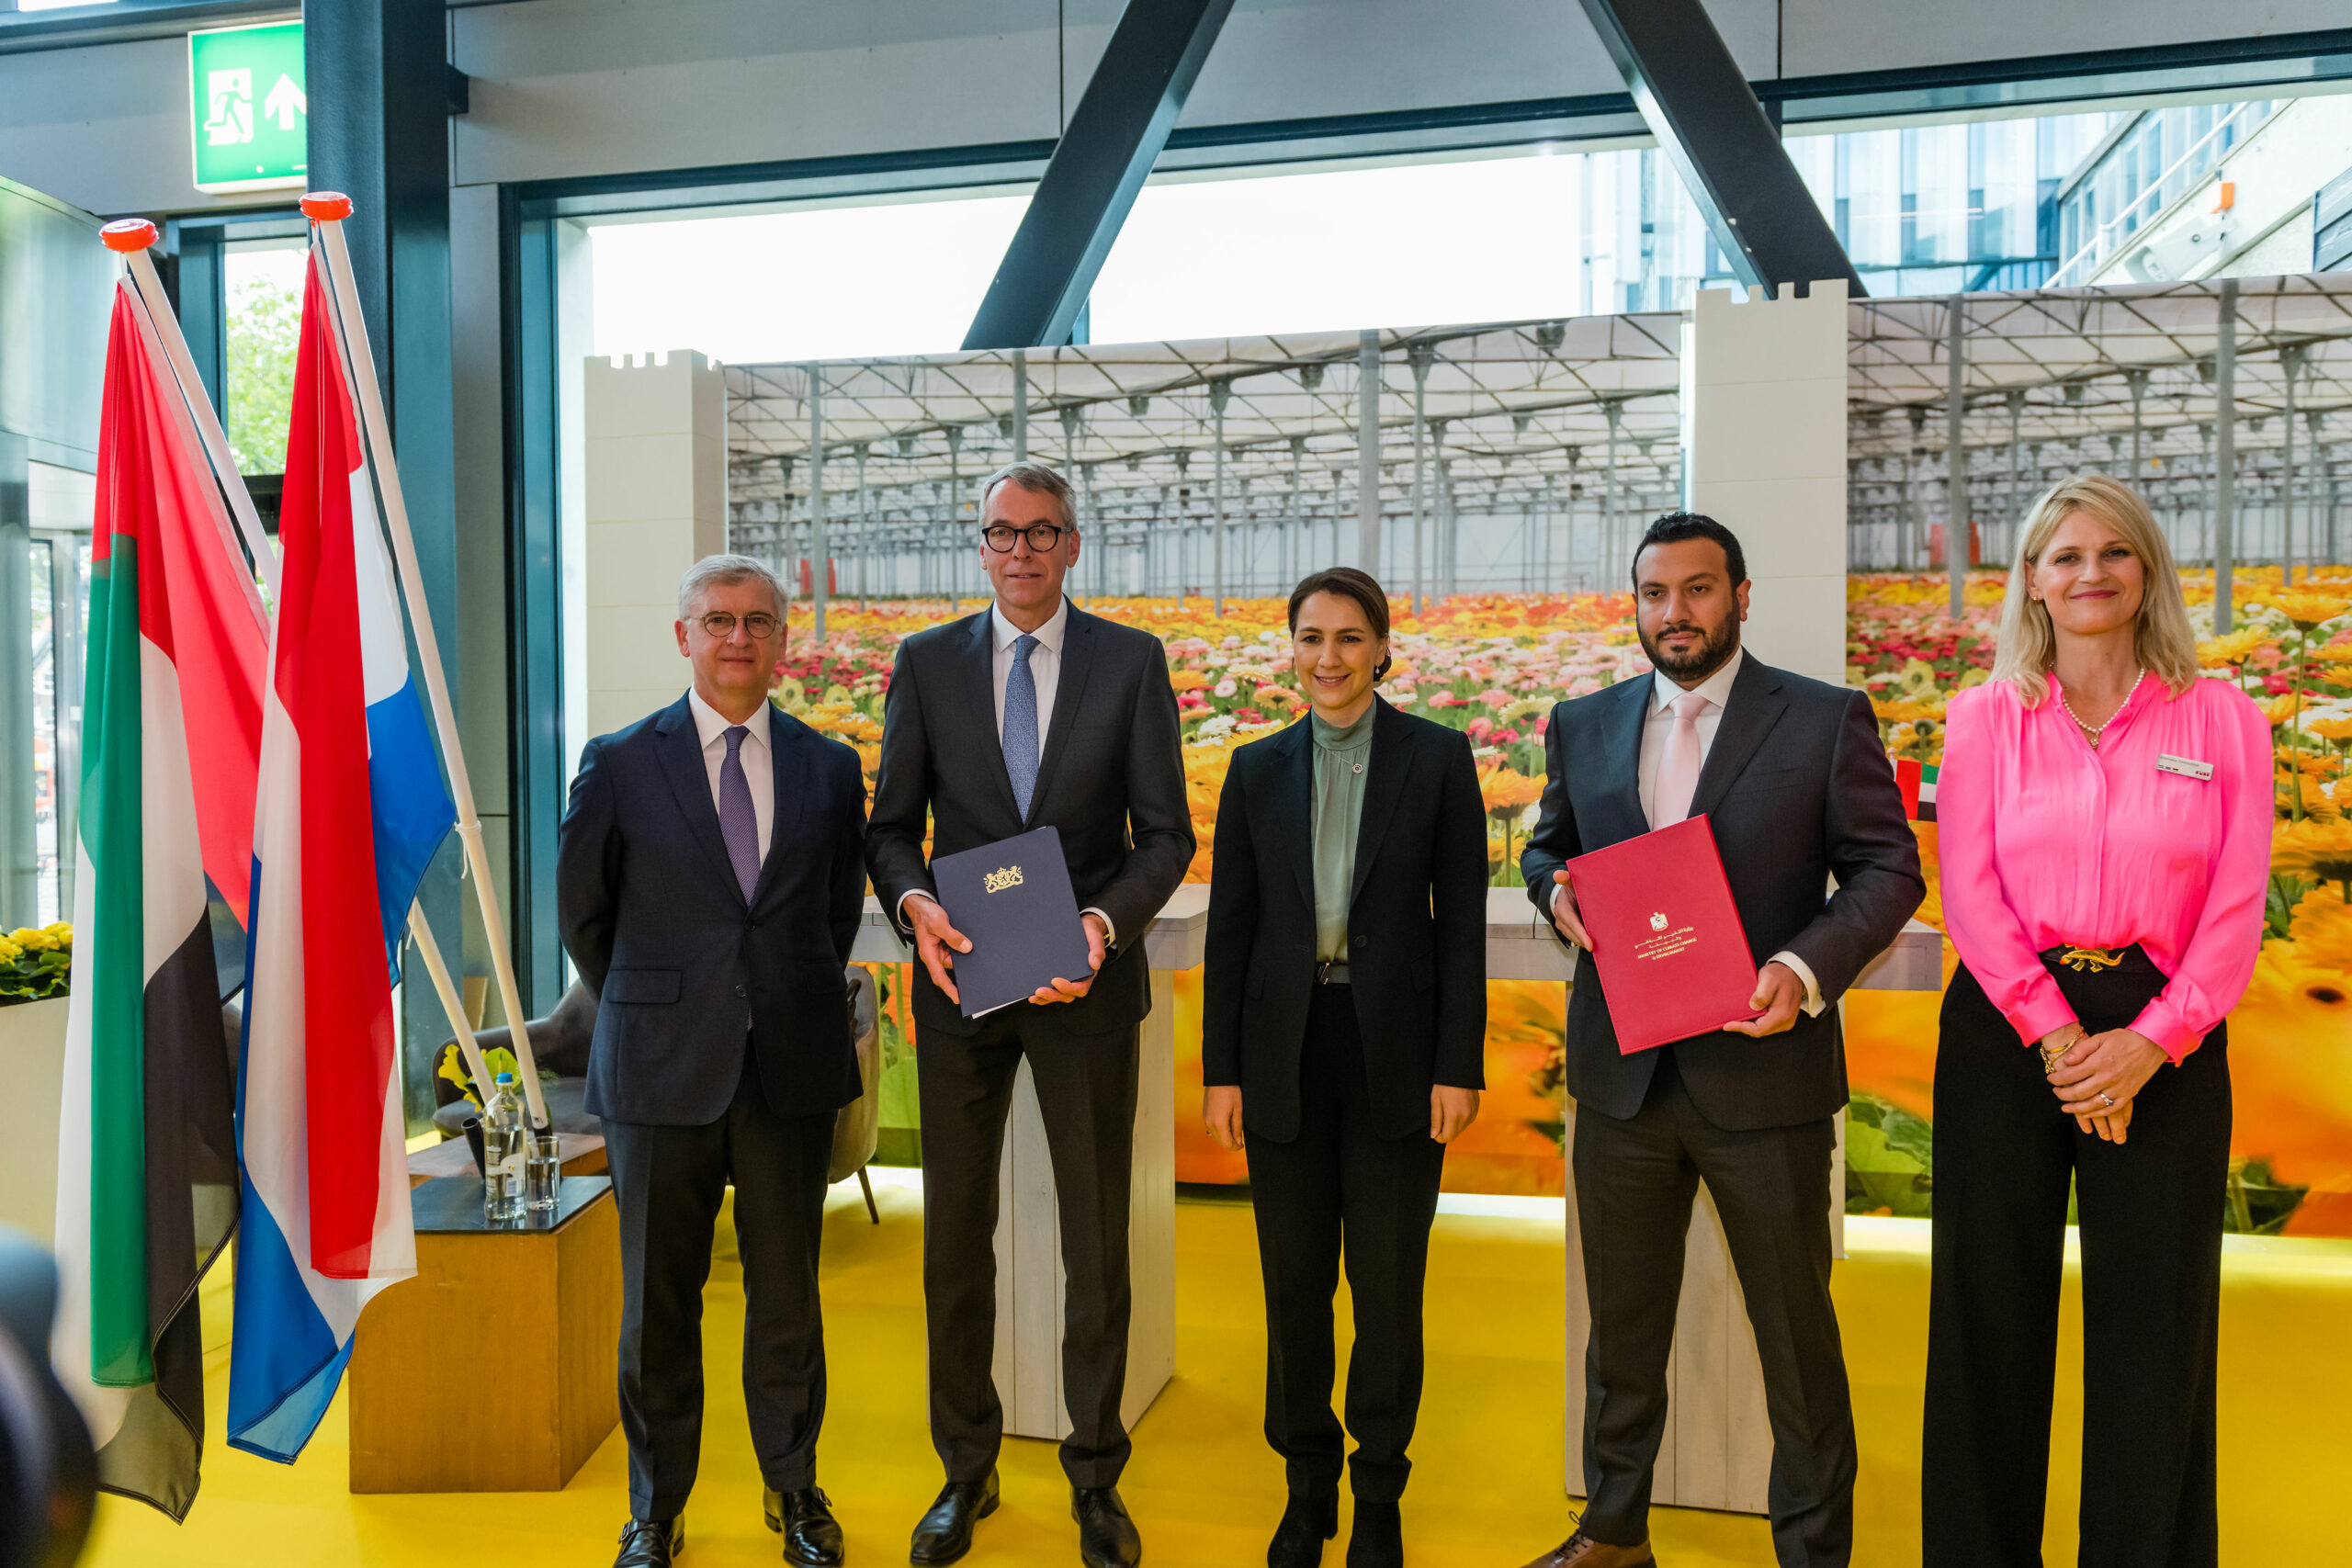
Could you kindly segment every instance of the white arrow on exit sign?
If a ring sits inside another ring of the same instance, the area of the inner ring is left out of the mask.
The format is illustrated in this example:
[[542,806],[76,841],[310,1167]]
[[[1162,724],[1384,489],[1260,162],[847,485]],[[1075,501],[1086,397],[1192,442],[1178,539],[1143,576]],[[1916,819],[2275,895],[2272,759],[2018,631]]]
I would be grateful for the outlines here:
[[264,118],[277,119],[282,131],[290,132],[296,130],[296,115],[307,115],[307,96],[288,74],[281,73],[266,96],[264,105]]

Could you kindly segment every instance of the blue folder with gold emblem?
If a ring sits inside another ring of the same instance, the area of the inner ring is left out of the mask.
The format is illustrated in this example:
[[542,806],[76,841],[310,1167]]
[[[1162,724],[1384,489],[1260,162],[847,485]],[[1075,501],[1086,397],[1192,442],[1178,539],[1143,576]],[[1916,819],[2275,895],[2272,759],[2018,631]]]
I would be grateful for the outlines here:
[[931,869],[937,897],[952,925],[971,942],[974,951],[955,956],[954,972],[962,1016],[973,1018],[1026,999],[1057,978],[1078,981],[1090,976],[1089,945],[1056,828],[1046,827],[989,845],[933,859]]

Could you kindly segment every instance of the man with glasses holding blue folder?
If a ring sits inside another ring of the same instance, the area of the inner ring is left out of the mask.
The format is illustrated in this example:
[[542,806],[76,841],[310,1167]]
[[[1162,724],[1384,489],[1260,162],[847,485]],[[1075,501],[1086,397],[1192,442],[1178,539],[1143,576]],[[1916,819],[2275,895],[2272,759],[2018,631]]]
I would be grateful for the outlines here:
[[[1055,1171],[1066,1277],[1063,1393],[1072,1428],[1060,1449],[1088,1568],[1134,1568],[1141,1545],[1115,1488],[1131,1447],[1121,1418],[1130,1304],[1127,1232],[1139,1023],[1150,1006],[1143,932],[1182,880],[1196,849],[1184,790],[1178,712],[1159,638],[1077,611],[1061,592],[1080,548],[1070,488],[1051,468],[1022,463],[984,482],[979,556],[995,591],[989,609],[905,639],[886,699],[882,762],[865,847],[874,890],[916,942],[914,1004],[924,1172],[924,1259],[932,1432],[947,1483],[912,1536],[913,1563],[952,1563],[969,1551],[976,1522],[996,1509],[1002,1409],[992,1378],[998,1168],[1018,1066],[1029,1060]],[[962,1015],[953,964],[973,945],[942,908],[924,851],[927,818],[936,855],[957,854],[1047,826],[1057,830],[1087,938],[1091,972],[1052,979],[1030,998],[973,1019]]]

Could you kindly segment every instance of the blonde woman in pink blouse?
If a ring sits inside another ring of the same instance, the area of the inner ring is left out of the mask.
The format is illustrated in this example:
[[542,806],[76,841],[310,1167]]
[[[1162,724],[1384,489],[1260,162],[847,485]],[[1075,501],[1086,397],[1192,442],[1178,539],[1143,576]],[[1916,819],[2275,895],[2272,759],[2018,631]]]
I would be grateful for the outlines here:
[[2260,941],[2274,789],[2267,722],[2234,685],[2199,677],[2192,633],[2169,549],[2140,496],[2120,481],[2089,474],[2063,480],[2036,503],[2009,580],[1992,680],[1951,701],[1937,800],[1943,911],[1961,964],[1944,998],[1935,1088],[1934,1264],[1923,1464],[1924,1568],[2040,1568],[2064,1245],[2071,1189],[2082,1236],[2086,1407],[2079,1562],[2086,1568],[2209,1568],[2216,1562],[2215,1360],[2222,1204],[2232,1116],[2223,1019],[2247,985]]

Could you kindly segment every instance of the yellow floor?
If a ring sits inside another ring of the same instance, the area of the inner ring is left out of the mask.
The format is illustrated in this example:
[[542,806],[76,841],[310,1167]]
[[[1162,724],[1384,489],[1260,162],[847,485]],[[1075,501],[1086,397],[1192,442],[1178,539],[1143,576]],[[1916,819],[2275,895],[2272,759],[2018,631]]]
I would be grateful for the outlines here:
[[[1405,1517],[1415,1568],[1513,1568],[1566,1534],[1572,1503],[1561,1495],[1562,1272],[1557,1226],[1539,1220],[1441,1215],[1429,1291],[1429,1377]],[[286,1469],[228,1450],[218,1440],[226,1389],[229,1300],[218,1281],[206,1293],[210,1445],[202,1495],[181,1528],[138,1504],[103,1499],[91,1563],[434,1565],[458,1561],[607,1564],[626,1507],[624,1448],[616,1432],[563,1494],[352,1497],[345,1490],[345,1427],[340,1399],[300,1463]],[[2344,1560],[2352,1517],[2342,1480],[2352,1469],[2352,1361],[2343,1337],[2352,1293],[2352,1244],[2234,1244],[2228,1258],[2222,1353],[2222,1520],[2225,1563],[2305,1564]],[[1178,1207],[1180,1375],[1140,1424],[1123,1491],[1159,1567],[1244,1568],[1259,1562],[1282,1503],[1282,1471],[1259,1435],[1262,1308],[1248,1208],[1187,1201]],[[831,1394],[820,1468],[858,1565],[902,1562],[909,1529],[941,1479],[923,1427],[918,1192],[885,1187],[877,1228],[846,1186],[829,1208],[825,1259]],[[1855,1221],[1837,1288],[1854,1376],[1861,1448],[1857,1564],[1915,1564],[1927,1270],[1925,1233],[1899,1222]],[[729,1243],[707,1292],[709,1402],[702,1476],[688,1515],[690,1568],[777,1562],[776,1540],[763,1528],[738,1377],[741,1297]],[[1066,1490],[1050,1444],[1013,1439],[1002,1460],[1006,1506],[982,1527],[971,1565],[1075,1562]],[[1770,1563],[1768,1532],[1760,1518],[1661,1509],[1653,1538],[1667,1568]],[[2076,1398],[2062,1397],[2047,1551],[2052,1566],[2073,1561]],[[479,1369],[453,1344],[447,1376],[453,1402]],[[2079,1380],[2079,1361],[2069,1353],[2060,1381]]]

